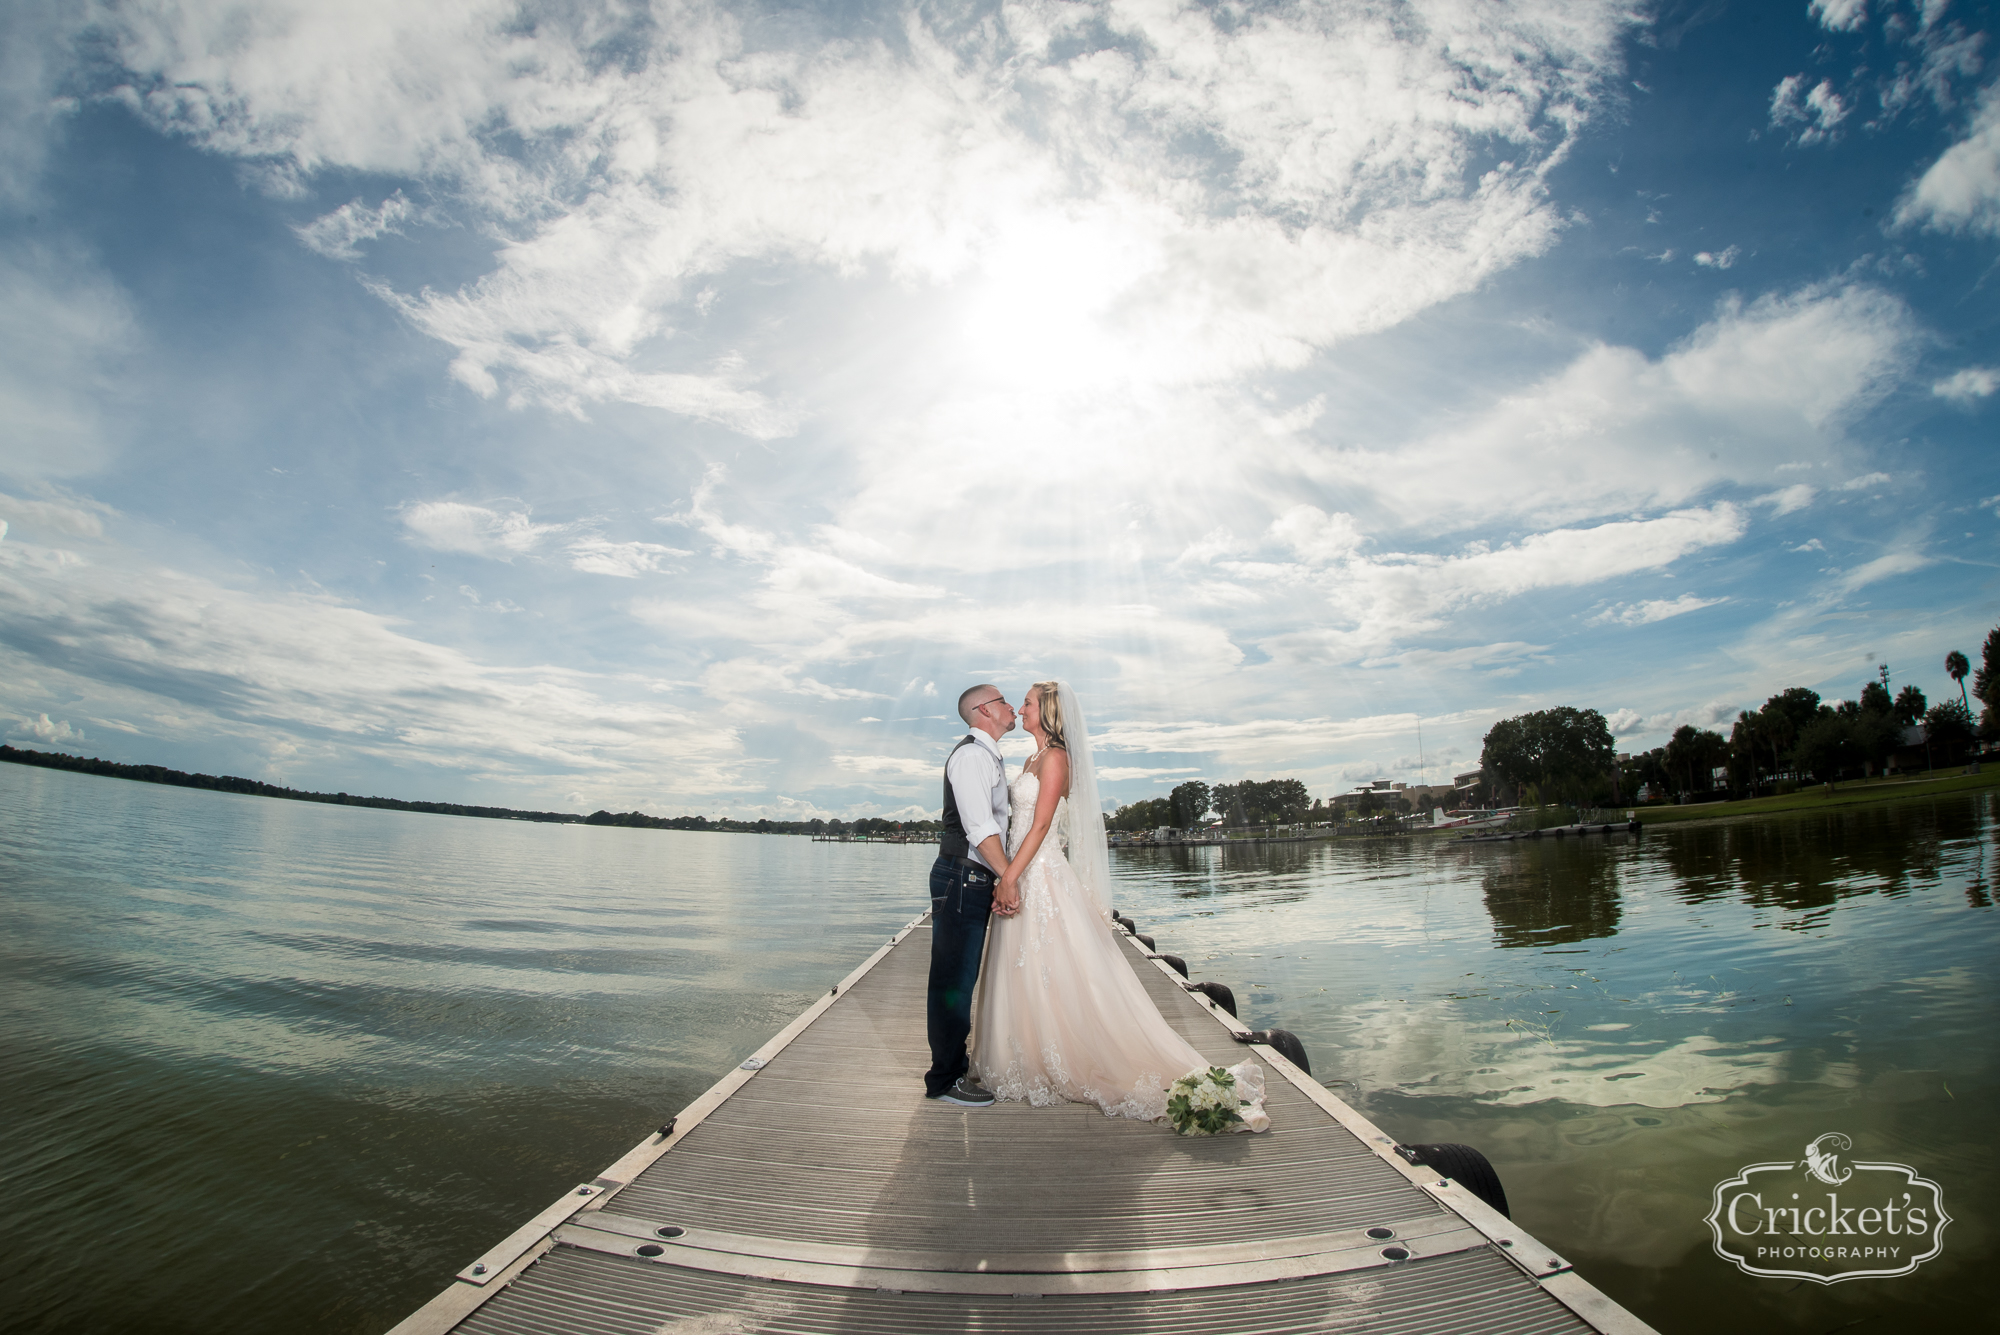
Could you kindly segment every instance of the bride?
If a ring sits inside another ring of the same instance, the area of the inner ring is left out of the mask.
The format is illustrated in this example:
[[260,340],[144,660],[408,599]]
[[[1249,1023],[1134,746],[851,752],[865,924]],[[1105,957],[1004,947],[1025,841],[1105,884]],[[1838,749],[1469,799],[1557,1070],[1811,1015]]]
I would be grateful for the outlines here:
[[[1089,742],[1079,704],[1067,683],[1040,682],[1029,689],[1019,719],[1039,748],[1009,786],[1008,868],[1001,889],[1019,891],[1019,912],[992,919],[975,998],[970,1058],[973,1072],[999,1098],[1046,1106],[1065,1100],[1095,1103],[1107,1115],[1157,1121],[1167,1115],[1167,1088],[1180,1076],[1211,1064],[1167,1024],[1129,965],[1110,920],[1108,855]],[[1249,1060],[1234,1066],[1244,1131],[1267,1129],[1261,1066]],[[1067,856],[1051,832],[1067,834]]]

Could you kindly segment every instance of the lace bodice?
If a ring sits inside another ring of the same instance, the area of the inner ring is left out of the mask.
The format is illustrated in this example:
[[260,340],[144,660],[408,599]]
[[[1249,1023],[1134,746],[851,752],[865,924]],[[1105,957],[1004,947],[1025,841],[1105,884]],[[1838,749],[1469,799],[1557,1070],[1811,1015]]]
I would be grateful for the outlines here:
[[[1009,824],[1006,843],[1010,856],[1021,845],[1032,825],[1039,792],[1039,775],[1025,769],[1009,783]],[[1066,844],[1067,797],[1059,798],[1051,828],[1036,855],[1036,862],[1041,861],[1052,848],[1063,848]]]

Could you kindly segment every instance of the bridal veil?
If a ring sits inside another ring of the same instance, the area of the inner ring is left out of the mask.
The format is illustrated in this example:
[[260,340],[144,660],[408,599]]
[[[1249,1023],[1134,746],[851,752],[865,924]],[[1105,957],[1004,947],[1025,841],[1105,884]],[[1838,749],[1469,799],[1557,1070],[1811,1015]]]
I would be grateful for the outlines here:
[[1108,917],[1111,910],[1108,848],[1091,741],[1079,700],[1067,681],[1057,681],[1057,700],[1063,723],[1069,769],[1067,822],[1068,862],[1088,894],[1098,915]]

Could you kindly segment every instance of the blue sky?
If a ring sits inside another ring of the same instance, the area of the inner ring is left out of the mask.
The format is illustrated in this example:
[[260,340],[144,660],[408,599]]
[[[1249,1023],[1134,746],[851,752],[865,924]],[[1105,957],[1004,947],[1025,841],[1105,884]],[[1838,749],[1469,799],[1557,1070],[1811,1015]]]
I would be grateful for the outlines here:
[[334,789],[545,808],[822,816],[931,810],[960,687],[1067,676],[1090,708],[1109,796],[1128,802],[1187,778],[1302,777],[1316,793],[1469,769],[1493,720],[1555,703],[1600,708],[1632,750],[1799,684],[1850,697],[1877,667],[1942,697],[1942,659],[1998,623],[2000,71],[1992,5],[1888,3],[966,4],[762,7],[683,3],[21,4],[8,6],[0,91],[0,724],[11,742]]

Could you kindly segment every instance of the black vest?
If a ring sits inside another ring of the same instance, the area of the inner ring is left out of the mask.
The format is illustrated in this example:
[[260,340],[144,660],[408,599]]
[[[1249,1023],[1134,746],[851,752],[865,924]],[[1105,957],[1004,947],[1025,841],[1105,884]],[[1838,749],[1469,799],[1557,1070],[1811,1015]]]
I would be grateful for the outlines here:
[[969,854],[970,847],[948,772],[949,761],[959,748],[975,744],[974,736],[967,734],[947,757],[946,772],[943,784],[943,804],[940,840],[940,855],[964,858]]

